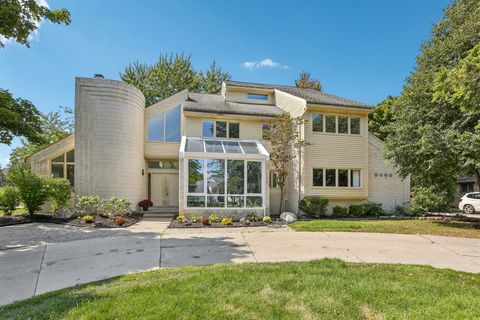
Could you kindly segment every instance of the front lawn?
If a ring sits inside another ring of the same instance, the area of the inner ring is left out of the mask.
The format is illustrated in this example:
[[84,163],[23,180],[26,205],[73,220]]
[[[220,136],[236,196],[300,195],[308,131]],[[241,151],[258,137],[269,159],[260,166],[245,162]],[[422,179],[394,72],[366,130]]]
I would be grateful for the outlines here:
[[0,308],[0,315],[5,319],[233,319],[433,319],[480,319],[480,276],[448,270],[441,270],[425,266],[358,264],[345,263],[340,260],[327,260],[308,262],[265,264],[222,265],[203,267],[188,267],[155,271],[129,275],[92,284],[50,293]]
[[480,222],[472,222],[449,220],[451,221],[433,220],[344,220],[324,219],[326,220],[298,221],[290,225],[295,231],[338,231],[361,232],[386,233],[413,234],[424,234],[461,237],[476,238],[480,238]]
[[[12,215],[17,216],[22,215],[27,213],[26,209],[24,208],[19,208],[15,209],[15,210]],[[0,210],[0,216],[3,216],[5,214],[3,210]]]

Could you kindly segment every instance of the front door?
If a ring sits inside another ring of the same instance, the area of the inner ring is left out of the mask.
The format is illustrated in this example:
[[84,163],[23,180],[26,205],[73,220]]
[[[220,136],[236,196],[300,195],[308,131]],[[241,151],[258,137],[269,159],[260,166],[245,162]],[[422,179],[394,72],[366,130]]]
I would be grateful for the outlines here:
[[174,173],[151,173],[151,196],[154,206],[178,206],[178,198],[179,192],[178,188],[179,178],[178,174]]

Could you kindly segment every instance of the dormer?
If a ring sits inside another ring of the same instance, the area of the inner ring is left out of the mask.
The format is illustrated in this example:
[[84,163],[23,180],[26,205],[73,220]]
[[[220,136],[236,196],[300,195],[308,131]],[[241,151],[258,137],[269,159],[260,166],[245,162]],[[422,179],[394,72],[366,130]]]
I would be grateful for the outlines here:
[[264,88],[259,85],[257,88],[254,83],[249,86],[238,84],[234,81],[229,81],[223,84],[222,95],[226,101],[232,102],[236,102],[256,104],[275,105],[275,94],[273,88]]

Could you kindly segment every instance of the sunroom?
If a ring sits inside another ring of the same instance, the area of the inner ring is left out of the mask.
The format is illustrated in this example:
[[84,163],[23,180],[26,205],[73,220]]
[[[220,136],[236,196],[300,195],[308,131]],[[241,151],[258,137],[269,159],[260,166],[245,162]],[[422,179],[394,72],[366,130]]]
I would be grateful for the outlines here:
[[183,136],[181,141],[180,150],[181,173],[183,181],[180,192],[182,207],[185,214],[196,214],[217,213],[223,216],[240,216],[252,212],[265,215],[268,206],[266,170],[269,154],[263,145],[257,140],[235,140],[188,137]]

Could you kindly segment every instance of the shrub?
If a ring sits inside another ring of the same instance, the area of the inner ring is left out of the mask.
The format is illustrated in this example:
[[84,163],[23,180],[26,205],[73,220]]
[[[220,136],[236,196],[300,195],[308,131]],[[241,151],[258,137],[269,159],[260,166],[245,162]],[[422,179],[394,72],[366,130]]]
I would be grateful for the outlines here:
[[204,225],[208,225],[210,224],[209,219],[205,217],[201,217],[200,220],[200,222]]
[[258,216],[255,212],[251,212],[251,213],[247,215],[247,219],[252,222],[258,222],[260,220]]
[[269,216],[264,216],[263,218],[263,222],[267,223],[271,223],[272,221],[271,217]]
[[343,206],[341,206],[337,205],[333,207],[333,214],[337,216],[346,216],[348,212],[348,208]]
[[108,217],[117,216],[123,216],[129,213],[130,213],[131,202],[126,199],[117,197],[112,197],[112,198],[108,200],[104,200],[102,204],[102,207],[105,211],[105,215],[110,216]]
[[232,225],[233,223],[233,219],[230,217],[225,217],[227,218],[223,218],[221,221],[221,224],[224,225]]
[[176,217],[176,220],[181,223],[183,223],[183,222],[186,218],[186,217],[182,215],[178,215],[180,216]]
[[87,223],[91,223],[94,222],[95,219],[94,216],[90,215],[86,215],[82,217],[83,221]]
[[153,202],[149,199],[145,199],[141,201],[138,204],[139,207],[151,207],[153,206]]
[[307,216],[313,217],[317,217],[321,215],[325,215],[329,201],[326,198],[318,196],[308,196],[303,198],[303,199],[299,201],[299,209],[304,212]]
[[393,213],[398,216],[401,216],[406,214],[406,210],[405,207],[404,207],[400,205],[396,205],[394,208]]
[[364,210],[364,214],[367,216],[373,216],[377,217],[385,213],[382,207],[382,204],[380,203],[370,202],[370,201],[363,204]]
[[215,223],[219,222],[219,219],[217,215],[213,214],[211,214],[208,219],[210,223]]
[[11,215],[19,204],[20,197],[19,192],[17,188],[13,186],[5,186],[1,188],[0,189],[0,206],[4,211],[6,215]]
[[199,222],[199,218],[196,216],[191,216],[191,219],[190,219],[192,223],[198,223]]
[[124,217],[118,216],[114,218],[114,222],[120,226],[126,223],[127,221]]
[[17,164],[8,172],[8,178],[18,189],[20,198],[30,215],[33,215],[45,202],[48,196],[45,186],[44,179],[32,173],[28,167],[24,164]]
[[363,205],[355,205],[353,204],[349,206],[348,211],[349,215],[358,216],[363,216],[364,214],[364,209]]
[[438,191],[433,187],[416,187],[412,193],[411,208],[412,213],[417,214],[424,214],[428,212],[442,211],[448,208],[449,196],[447,191]]
[[[82,197],[77,198],[76,207],[76,212],[81,216],[90,215],[94,215],[100,212],[101,201],[99,196],[84,196]],[[104,209],[102,208],[102,212],[104,213]]]
[[71,199],[72,193],[72,189],[68,179],[49,177],[45,178],[46,187],[48,192],[48,196],[51,202],[51,208],[53,212],[57,212],[59,210],[67,207]]

